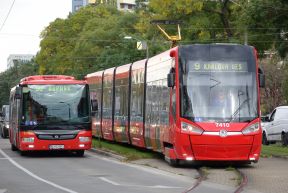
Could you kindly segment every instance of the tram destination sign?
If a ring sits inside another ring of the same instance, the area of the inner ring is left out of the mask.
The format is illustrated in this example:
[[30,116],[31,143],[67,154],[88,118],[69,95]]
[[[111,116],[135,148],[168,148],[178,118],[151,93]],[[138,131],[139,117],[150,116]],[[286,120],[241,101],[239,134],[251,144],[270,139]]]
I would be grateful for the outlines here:
[[198,72],[246,72],[248,71],[248,67],[246,62],[232,62],[206,61],[193,61],[189,62],[189,71]]

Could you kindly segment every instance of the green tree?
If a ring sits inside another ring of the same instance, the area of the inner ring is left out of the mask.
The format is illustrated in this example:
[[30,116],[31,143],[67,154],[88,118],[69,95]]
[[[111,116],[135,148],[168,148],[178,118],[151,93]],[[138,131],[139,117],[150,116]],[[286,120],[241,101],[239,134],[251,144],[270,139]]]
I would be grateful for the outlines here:
[[35,64],[34,60],[31,61],[26,63],[23,63],[19,62],[15,64],[15,66],[5,71],[0,74],[0,91],[1,89],[0,96],[0,106],[4,105],[5,104],[9,104],[9,101],[10,89],[18,84],[19,84],[20,80],[25,77],[38,74],[39,66]]
[[74,14],[72,14],[66,19],[57,19],[48,26],[41,34],[42,40],[40,44],[41,49],[40,50],[36,57],[36,61],[40,66],[40,74],[51,74],[56,73],[61,74],[65,74],[69,73],[70,69],[75,66],[75,62],[72,54],[79,36],[83,29],[87,21],[96,17],[107,17],[107,15],[112,14],[109,12],[116,12],[117,10],[111,8],[109,9],[96,9],[92,6],[88,6],[81,9]]
[[288,0],[252,0],[248,4],[246,0],[242,0],[241,5],[243,8],[242,14],[239,20],[243,25],[247,26],[249,36],[248,37],[249,43],[254,45],[258,49],[260,53],[263,53],[264,51],[275,47],[281,57],[284,58],[287,56],[288,50],[288,13],[287,15],[288,7]]
[[169,0],[151,0],[149,5],[151,10],[156,13],[156,18],[163,19],[174,19],[181,20],[185,23],[182,26],[183,37],[185,41],[200,42],[232,42],[236,40],[239,42],[240,41],[239,34],[236,29],[236,19],[235,15],[239,8],[239,5],[235,4],[234,1],[228,0],[209,1],[195,0],[181,0],[177,1]]
[[[40,74],[67,74],[82,78],[86,74],[98,70],[129,63],[133,61],[145,58],[146,52],[136,50],[136,39],[147,40],[156,34],[151,34],[145,29],[154,27],[149,24],[148,19],[144,21],[137,13],[121,12],[112,6],[102,5],[97,6],[89,6],[82,9],[64,20],[58,19],[51,23],[42,33],[41,50],[36,56],[36,60],[40,65]],[[157,44],[156,41],[148,41],[151,54],[157,53],[162,47]],[[125,36],[131,36],[135,38],[129,41],[124,39]]]

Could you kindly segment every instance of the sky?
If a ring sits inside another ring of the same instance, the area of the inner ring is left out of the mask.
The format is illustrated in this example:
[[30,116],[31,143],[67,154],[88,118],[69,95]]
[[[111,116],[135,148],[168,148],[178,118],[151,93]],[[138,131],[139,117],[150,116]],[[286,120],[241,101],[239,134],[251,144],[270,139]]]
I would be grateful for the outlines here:
[[0,0],[0,30],[9,12],[9,10],[14,1],[14,4],[6,21],[5,24],[0,32],[0,72],[6,71],[7,67],[7,59],[10,54],[31,54],[35,55],[40,49],[40,34],[47,26],[57,18],[61,18],[65,19],[72,10],[72,0],[6,0]]

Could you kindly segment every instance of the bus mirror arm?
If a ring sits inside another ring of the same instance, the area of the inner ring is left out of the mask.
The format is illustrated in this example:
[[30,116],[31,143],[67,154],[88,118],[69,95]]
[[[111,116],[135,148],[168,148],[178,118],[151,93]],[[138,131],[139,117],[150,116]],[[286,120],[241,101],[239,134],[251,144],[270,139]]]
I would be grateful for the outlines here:
[[175,73],[170,72],[167,76],[167,86],[173,88],[175,85]]

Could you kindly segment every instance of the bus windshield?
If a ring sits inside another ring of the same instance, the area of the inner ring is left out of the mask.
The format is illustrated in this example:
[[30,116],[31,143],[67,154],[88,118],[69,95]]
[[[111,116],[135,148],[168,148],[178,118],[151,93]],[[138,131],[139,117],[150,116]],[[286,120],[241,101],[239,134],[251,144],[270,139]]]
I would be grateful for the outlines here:
[[55,124],[80,123],[84,123],[89,121],[89,100],[86,85],[28,85],[27,87],[23,87],[23,103],[21,124],[26,126],[37,125]]
[[256,65],[252,47],[247,46],[233,45],[194,45],[180,48],[179,68],[180,75],[181,117],[197,122],[248,122],[258,117],[257,102]]

